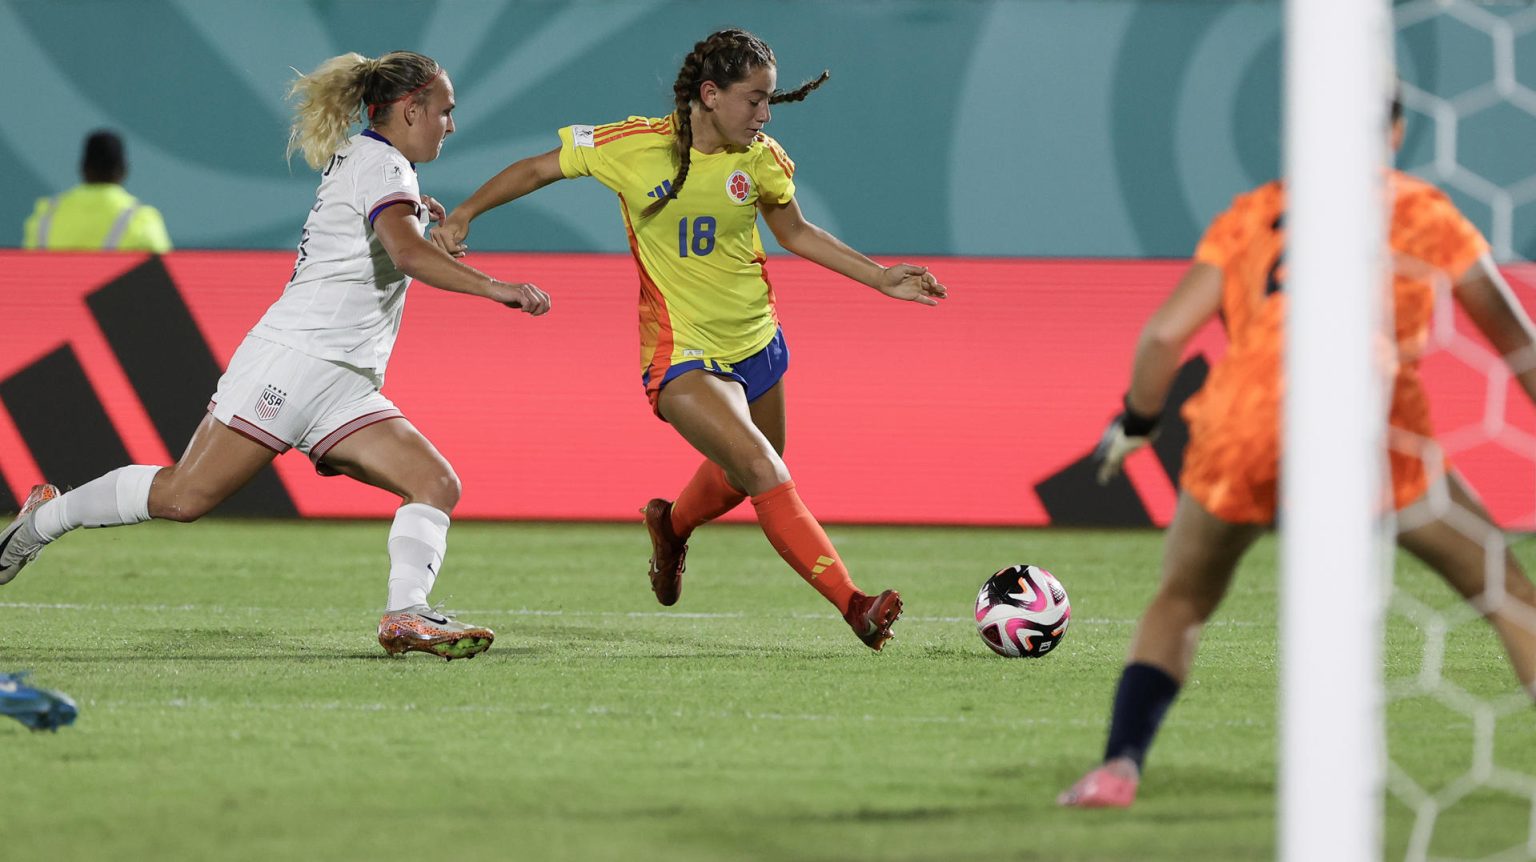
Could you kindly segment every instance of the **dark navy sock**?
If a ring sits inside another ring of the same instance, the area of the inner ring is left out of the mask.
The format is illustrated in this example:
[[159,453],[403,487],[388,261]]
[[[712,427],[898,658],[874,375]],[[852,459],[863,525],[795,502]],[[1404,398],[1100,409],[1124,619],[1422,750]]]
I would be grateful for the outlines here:
[[1119,682],[1114,702],[1111,726],[1105,752],[1105,761],[1120,757],[1130,757],[1141,768],[1147,752],[1166,713],[1179,691],[1180,683],[1164,671],[1149,664],[1137,663],[1125,667]]

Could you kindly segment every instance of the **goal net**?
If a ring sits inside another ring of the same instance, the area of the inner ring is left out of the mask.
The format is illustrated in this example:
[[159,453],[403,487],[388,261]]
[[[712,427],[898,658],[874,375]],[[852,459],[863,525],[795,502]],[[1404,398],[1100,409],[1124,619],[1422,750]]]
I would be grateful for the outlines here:
[[[1506,555],[1532,569],[1536,555],[1519,537],[1536,526],[1536,414],[1515,375],[1536,367],[1536,356],[1501,356],[1458,309],[1449,276],[1432,272],[1433,308],[1426,341],[1405,345],[1392,336],[1391,290],[1340,290],[1346,284],[1390,285],[1388,271],[1423,263],[1386,257],[1382,173],[1365,167],[1385,157],[1385,118],[1393,57],[1408,129],[1396,165],[1442,188],[1490,242],[1494,258],[1522,307],[1536,307],[1536,279],[1527,260],[1536,244],[1536,11],[1530,2],[1419,0],[1415,2],[1292,0],[1287,4],[1286,135],[1289,280],[1287,450],[1283,522],[1281,856],[1286,859],[1536,859],[1536,709],[1513,673],[1488,614],[1536,632],[1536,613],[1506,594]],[[1486,587],[1466,601],[1429,568],[1388,543],[1394,533],[1439,523],[1479,548]],[[1412,435],[1385,427],[1391,375],[1404,362],[1415,362],[1429,399],[1434,435]],[[1431,482],[1423,500],[1392,515],[1383,505],[1387,449],[1423,461]],[[1478,500],[1460,503],[1452,476],[1464,480]]]

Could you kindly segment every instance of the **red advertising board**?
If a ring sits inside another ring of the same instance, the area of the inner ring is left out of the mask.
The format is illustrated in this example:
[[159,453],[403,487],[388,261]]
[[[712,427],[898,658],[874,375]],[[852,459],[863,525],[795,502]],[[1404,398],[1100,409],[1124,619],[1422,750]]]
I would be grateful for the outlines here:
[[[1138,328],[1182,272],[1182,262],[985,259],[922,259],[952,290],[938,309],[896,302],[796,258],[774,258],[768,267],[792,356],[786,383],[790,419],[786,460],[811,509],[827,522],[1023,525],[1057,522],[1166,523],[1175,496],[1166,461],[1147,451],[1134,457],[1115,502],[1068,468],[1089,451],[1124,390]],[[414,285],[384,391],[454,464],[464,483],[460,518],[631,520],[646,498],[675,495],[700,458],[650,411],[640,384],[633,261],[626,255],[483,254],[471,262],[501,277],[537,282],[553,296],[553,312],[537,320],[472,298]],[[286,281],[291,253],[179,252],[166,257],[0,253],[0,475],[0,501],[13,502],[44,475],[78,484],[120,460],[164,464],[178,454],[208,399],[217,372]],[[1455,463],[1468,474],[1503,522],[1523,528],[1536,524],[1536,426],[1530,408],[1479,339],[1455,336],[1425,364],[1438,420]],[[278,457],[273,492],[287,497],[290,512],[317,517],[386,517],[398,503],[391,495],[341,478],[320,478],[302,454]],[[1220,355],[1222,337],[1214,325],[1198,339],[1191,354]],[[1523,298],[1536,283],[1528,268],[1509,272]],[[750,520],[750,506],[727,517]]]

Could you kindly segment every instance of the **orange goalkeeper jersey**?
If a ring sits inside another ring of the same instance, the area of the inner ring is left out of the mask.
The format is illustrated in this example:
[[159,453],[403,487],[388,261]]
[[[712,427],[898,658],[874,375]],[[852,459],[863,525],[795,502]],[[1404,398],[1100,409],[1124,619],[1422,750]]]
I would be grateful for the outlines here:
[[[1283,326],[1286,305],[1284,255],[1284,189],[1277,180],[1237,197],[1230,208],[1212,222],[1196,250],[1195,260],[1221,268],[1223,275],[1221,312],[1230,343],[1227,353],[1213,369],[1203,389],[1183,408],[1192,436],[1181,485],[1214,514],[1233,522],[1263,523],[1273,521],[1278,472]],[[1387,180],[1393,203],[1388,235],[1393,264],[1394,327],[1398,350],[1390,420],[1395,440],[1391,454],[1395,505],[1405,506],[1423,494],[1429,482],[1423,462],[1411,453],[1413,439],[1428,438],[1432,432],[1427,403],[1418,374],[1418,358],[1428,338],[1437,287],[1448,290],[1489,249],[1486,241],[1443,192],[1417,178],[1393,170]]]

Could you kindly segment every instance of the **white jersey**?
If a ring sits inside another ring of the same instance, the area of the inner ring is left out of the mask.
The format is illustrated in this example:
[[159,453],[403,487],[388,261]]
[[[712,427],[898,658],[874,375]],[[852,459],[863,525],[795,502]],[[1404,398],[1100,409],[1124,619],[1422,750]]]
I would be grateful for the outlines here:
[[333,157],[323,172],[316,198],[302,232],[294,272],[281,297],[268,310],[250,333],[325,360],[343,363],[368,372],[380,384],[398,333],[410,278],[398,270],[373,231],[373,220],[390,205],[407,205],[419,219],[422,209],[414,166],[384,138],[369,130],[352,137]]

